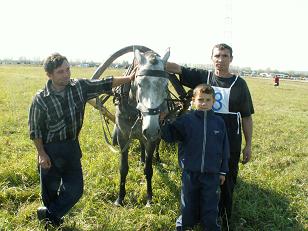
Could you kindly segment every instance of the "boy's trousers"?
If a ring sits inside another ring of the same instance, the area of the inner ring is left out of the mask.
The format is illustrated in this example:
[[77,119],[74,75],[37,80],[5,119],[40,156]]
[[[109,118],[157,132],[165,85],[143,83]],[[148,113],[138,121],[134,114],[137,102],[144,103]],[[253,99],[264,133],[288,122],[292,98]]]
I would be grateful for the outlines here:
[[79,142],[75,140],[70,140],[61,142],[45,144],[44,147],[46,152],[50,158],[51,162],[51,168],[45,169],[40,168],[41,180],[41,190],[43,203],[47,208],[49,213],[53,216],[59,218],[63,217],[79,200],[83,193],[83,177],[80,159],[82,154],[80,149]]
[[220,186],[219,174],[203,173],[197,172],[183,171],[182,178],[181,202],[182,222],[182,229],[189,228],[193,227],[200,222],[203,228],[207,230],[214,231],[220,230],[220,227],[217,223],[218,210],[219,192],[219,184]]

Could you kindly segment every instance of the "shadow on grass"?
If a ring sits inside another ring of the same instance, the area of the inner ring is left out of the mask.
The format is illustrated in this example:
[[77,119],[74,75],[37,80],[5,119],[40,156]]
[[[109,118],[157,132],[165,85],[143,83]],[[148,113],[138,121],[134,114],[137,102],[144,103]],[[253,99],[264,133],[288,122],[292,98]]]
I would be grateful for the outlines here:
[[246,230],[244,231],[253,230],[257,231],[264,230],[278,231],[285,230],[283,231],[290,230],[304,230],[303,224],[299,223],[296,218],[298,212],[293,210],[290,205],[291,202],[284,196],[270,190],[263,189],[256,185],[247,183],[238,178],[238,180],[234,195],[234,203],[231,227],[235,230]]
[[78,228],[71,226],[73,227],[65,226],[60,229],[63,231],[81,231],[83,230]]
[[[291,201],[283,195],[272,190],[260,188],[258,185],[245,182],[238,178],[238,180],[234,195],[234,203],[232,219],[230,223],[231,224],[230,229],[236,231],[301,231],[305,230],[304,224],[298,220],[298,211],[291,206]],[[179,197],[180,193],[180,187],[173,181],[169,177],[165,168],[161,166],[157,166],[158,172],[160,177],[166,186],[175,197]],[[180,181],[180,174],[179,179]]]
[[49,226],[45,228],[45,226],[43,225],[41,225],[40,230],[56,231],[82,231],[82,229],[78,228],[73,225],[72,226],[70,225],[64,225],[60,227],[56,228],[56,227]]

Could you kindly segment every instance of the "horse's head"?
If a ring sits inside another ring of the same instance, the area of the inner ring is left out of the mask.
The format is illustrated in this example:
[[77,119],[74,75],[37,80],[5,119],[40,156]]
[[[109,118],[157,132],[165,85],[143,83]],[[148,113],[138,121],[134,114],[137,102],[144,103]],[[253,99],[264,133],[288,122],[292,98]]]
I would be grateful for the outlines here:
[[163,58],[153,52],[140,53],[139,50],[135,50],[135,57],[139,67],[135,80],[133,84],[136,90],[136,94],[137,108],[140,112],[142,117],[142,133],[144,137],[148,140],[155,140],[159,138],[160,127],[159,122],[159,118],[160,112],[167,112],[167,105],[166,100],[168,92],[168,73],[164,71],[165,65],[169,57],[170,53],[169,48]]

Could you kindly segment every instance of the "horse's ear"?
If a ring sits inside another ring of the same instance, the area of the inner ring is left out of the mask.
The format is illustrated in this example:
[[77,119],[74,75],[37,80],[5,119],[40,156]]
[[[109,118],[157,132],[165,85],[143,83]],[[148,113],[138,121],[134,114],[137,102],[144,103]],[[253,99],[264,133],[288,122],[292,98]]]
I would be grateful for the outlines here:
[[171,47],[167,48],[167,50],[163,58],[162,59],[162,60],[165,64],[169,58],[170,54],[170,48]]
[[141,53],[137,48],[134,52],[135,57],[139,65],[140,64],[142,65],[146,63],[146,60],[143,54],[141,54]]

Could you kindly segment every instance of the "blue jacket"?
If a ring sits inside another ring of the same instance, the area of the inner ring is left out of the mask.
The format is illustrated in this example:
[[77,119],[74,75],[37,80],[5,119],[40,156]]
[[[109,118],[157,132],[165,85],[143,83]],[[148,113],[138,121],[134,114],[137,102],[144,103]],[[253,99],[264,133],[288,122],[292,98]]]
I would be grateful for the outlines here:
[[162,138],[167,142],[175,142],[179,141],[179,145],[178,149],[179,155],[179,160],[181,167],[185,170],[196,172],[202,172],[226,174],[228,171],[229,145],[227,133],[224,121],[221,117],[216,115],[212,110],[208,111],[202,111],[194,110],[196,111],[191,111],[178,118],[172,123],[165,123],[162,127]]

